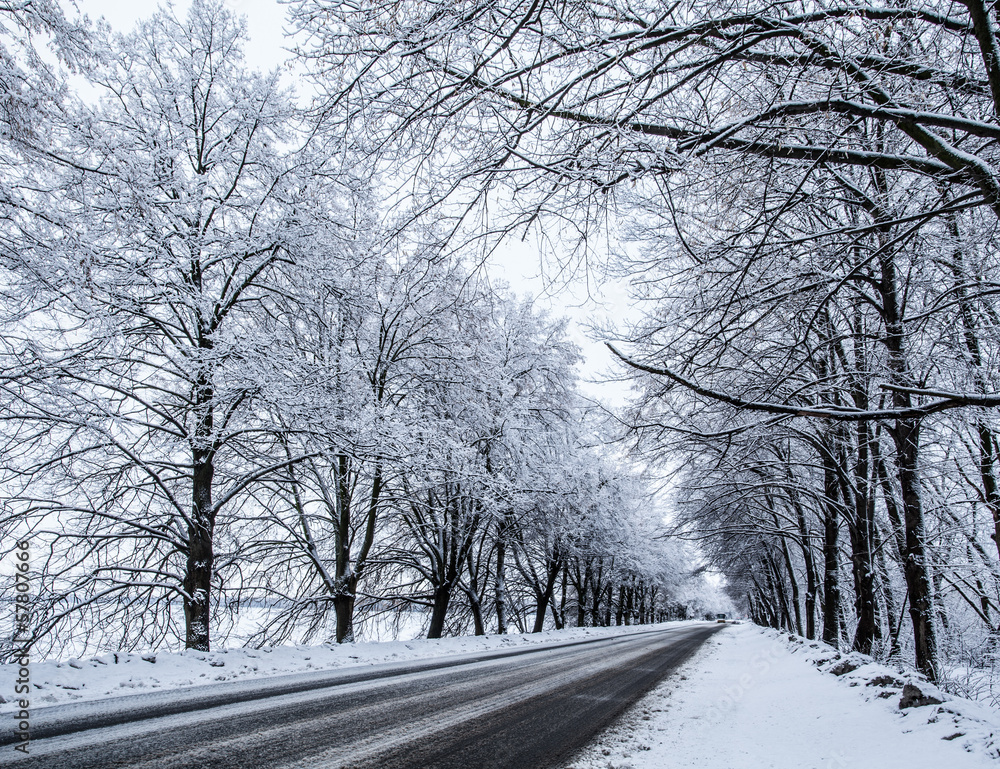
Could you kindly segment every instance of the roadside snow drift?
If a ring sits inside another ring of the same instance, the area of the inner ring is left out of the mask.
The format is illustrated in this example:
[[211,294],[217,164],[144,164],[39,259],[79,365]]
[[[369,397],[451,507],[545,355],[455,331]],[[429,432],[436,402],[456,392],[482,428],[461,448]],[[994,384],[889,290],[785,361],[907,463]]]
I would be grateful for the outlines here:
[[[1000,766],[1000,714],[982,705],[951,697],[913,677],[874,663],[861,655],[842,655],[822,645],[742,623],[715,635],[682,667],[567,765],[567,769],[735,769],[959,769]],[[920,689],[923,703],[899,708],[907,683]]]

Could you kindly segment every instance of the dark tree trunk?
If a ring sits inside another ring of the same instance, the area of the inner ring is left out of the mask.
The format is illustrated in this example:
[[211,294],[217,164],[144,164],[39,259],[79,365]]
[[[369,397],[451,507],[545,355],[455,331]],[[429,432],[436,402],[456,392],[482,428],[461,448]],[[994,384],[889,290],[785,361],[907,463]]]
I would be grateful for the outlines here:
[[995,468],[996,459],[994,449],[995,437],[991,429],[984,422],[978,422],[977,429],[979,441],[979,467],[983,488],[983,495],[992,516],[994,532],[990,535],[994,541],[1000,557],[1000,493],[996,477]]
[[559,630],[563,629],[565,625],[563,612],[560,610],[556,601],[552,601],[550,604],[550,608],[554,623],[555,629]]
[[937,644],[934,626],[934,610],[933,591],[925,544],[925,530],[919,484],[918,453],[920,424],[918,420],[897,420],[892,432],[896,447],[899,483],[901,489],[905,544],[903,568],[909,595],[909,610],[913,626],[916,667],[932,681],[937,680]]
[[566,612],[568,580],[568,564],[563,564],[560,593],[560,599],[558,603],[558,610],[553,603],[553,613],[556,629],[563,629],[566,625]]
[[[872,443],[874,465],[891,529],[890,533],[900,565],[905,562],[905,554],[906,550],[904,528],[895,492],[879,448],[878,440]],[[884,572],[883,580],[885,585],[887,611],[892,613],[890,624],[890,657],[901,652],[899,636],[901,629],[902,614],[898,614],[891,595],[891,582],[883,554],[882,564]],[[908,603],[908,592],[903,603]]]
[[[798,581],[785,536],[779,538],[783,561],[791,590],[791,602],[794,614],[794,631],[801,636],[803,632],[801,613],[800,592]],[[767,495],[768,506],[771,512],[776,531],[781,531],[782,527],[771,495]]]
[[461,585],[468,598],[474,624],[474,634],[478,637],[486,634],[482,605],[479,590],[478,570],[470,547],[466,554],[466,565],[469,578],[468,586]]
[[344,583],[340,592],[333,598],[336,620],[336,637],[337,643],[349,643],[354,641],[353,620],[355,601],[355,592],[356,580],[351,579]]
[[184,608],[186,631],[185,648],[203,651],[210,651],[211,587],[214,560],[212,507],[211,494],[214,469],[210,460],[200,461],[196,459],[194,471],[194,504],[188,532],[188,547],[186,569],[184,581]]
[[[934,603],[929,567],[925,550],[925,532],[919,476],[919,451],[920,421],[916,419],[896,419],[891,432],[896,454],[905,534],[903,566],[909,594],[910,614],[913,626],[916,667],[932,681],[938,677],[937,643],[934,625]],[[891,392],[893,409],[909,409],[912,405],[912,397],[906,389],[914,385],[907,361],[903,312],[900,304],[895,262],[891,247],[887,245],[878,258],[881,272],[879,287],[885,331],[884,342],[891,382],[896,387]]]
[[803,627],[801,614],[800,591],[798,582],[787,545],[783,537],[781,543],[784,562],[791,589],[791,602],[794,613],[795,631],[800,637],[803,633]]
[[[852,645],[855,650],[870,654],[881,639],[881,626],[878,620],[878,606],[873,544],[875,521],[874,496],[872,492],[870,450],[872,442],[872,427],[869,421],[859,421],[855,427],[855,453],[853,467],[853,484],[847,484],[849,462],[845,455],[842,460],[844,491],[845,507],[850,507],[853,500],[853,516],[848,519],[852,570],[855,592],[855,610],[858,620]],[[853,366],[849,361],[842,342],[837,343],[838,358],[842,361],[850,382],[850,392],[854,407],[863,412],[870,409],[869,336],[860,301],[853,312]],[[858,254],[858,264],[864,263]],[[848,446],[848,441],[844,440],[842,446]]]
[[335,566],[336,590],[334,601],[336,620],[336,643],[354,642],[353,620],[356,601],[357,586],[366,569],[369,554],[374,541],[383,484],[383,470],[381,462],[375,464],[366,515],[364,538],[352,565],[350,547],[350,532],[351,504],[350,485],[346,480],[350,468],[349,459],[343,456],[338,460],[337,501],[339,512],[336,545],[337,549]]
[[446,584],[436,587],[433,595],[432,612],[428,632],[426,637],[429,639],[436,639],[442,636],[446,616],[450,601],[451,593],[451,586]]
[[[866,515],[860,519],[856,518],[854,524],[849,529],[852,551],[852,566],[855,588],[855,608],[858,620],[853,642],[852,648],[865,654],[871,654],[881,638],[881,629],[877,617],[877,607],[876,578],[873,555],[874,550],[871,539],[874,520]],[[867,500],[862,503],[867,509]]]
[[335,575],[337,593],[334,597],[334,603],[336,619],[336,639],[338,643],[353,642],[353,616],[356,582],[351,571],[351,558],[350,547],[352,505],[350,485],[351,461],[347,454],[341,453],[335,458],[335,492],[336,515],[335,538]]
[[496,547],[496,569],[494,577],[494,603],[497,620],[497,634],[506,634],[509,621],[507,610],[507,589],[505,580],[506,572],[506,559],[507,539],[514,526],[512,513],[507,512],[500,526]]
[[[858,621],[852,648],[862,653],[870,655],[881,640],[881,626],[878,621],[878,607],[873,542],[875,535],[875,513],[874,496],[871,491],[871,473],[870,448],[872,441],[871,426],[867,421],[858,422],[856,431],[857,451],[854,472],[854,524],[851,528],[852,565],[856,591],[856,601],[855,605]],[[863,334],[864,329],[859,315],[855,332],[855,364],[859,372],[867,372],[867,350]],[[865,382],[858,373],[854,378],[852,393],[855,407],[864,410],[869,409],[869,401]]]
[[603,563],[598,567],[591,589],[592,602],[591,609],[591,623],[593,627],[603,626],[601,610],[601,603],[605,590],[605,586],[602,579],[603,575]]
[[544,627],[545,614],[548,609],[552,597],[553,587],[550,583],[541,593],[536,594],[536,604],[535,617],[531,633],[538,633],[542,631]]
[[470,607],[474,623],[474,634],[477,636],[484,636],[486,632],[482,608],[478,595],[473,590],[468,592],[470,603]]
[[816,571],[814,561],[810,533],[807,527],[804,511],[797,497],[793,498],[807,581],[805,601],[806,623],[806,638],[812,640],[816,639],[816,604],[818,588]]
[[576,598],[577,616],[577,627],[583,627],[586,623],[586,604],[589,585],[591,578],[591,566],[588,559],[582,578],[579,572],[579,565],[577,561],[576,571],[578,579],[575,585],[577,594]]
[[889,640],[888,657],[894,657],[900,653],[899,639],[899,631],[897,615],[898,609],[896,605],[891,583],[890,575],[884,550],[884,543],[876,527],[876,539],[874,544],[877,555],[876,563],[884,602]]
[[823,547],[824,557],[823,612],[823,641],[835,647],[839,647],[839,631],[840,601],[838,541],[839,537],[838,487],[836,477],[836,470],[833,466],[833,458],[824,451],[822,460],[824,469],[824,543]]
[[[194,394],[196,423],[192,451],[192,511],[187,533],[187,559],[184,581],[185,647],[206,652],[210,650],[211,590],[214,565],[214,552],[213,545],[215,516],[213,493],[215,448],[212,444],[214,437],[214,417],[213,410],[214,390],[207,373],[198,375]],[[211,350],[211,341],[206,337],[201,346]]]
[[791,614],[784,583],[777,565],[769,552],[765,558],[767,568],[766,573],[769,587],[776,600],[777,605],[780,611],[779,629],[783,628],[792,631],[792,623]]

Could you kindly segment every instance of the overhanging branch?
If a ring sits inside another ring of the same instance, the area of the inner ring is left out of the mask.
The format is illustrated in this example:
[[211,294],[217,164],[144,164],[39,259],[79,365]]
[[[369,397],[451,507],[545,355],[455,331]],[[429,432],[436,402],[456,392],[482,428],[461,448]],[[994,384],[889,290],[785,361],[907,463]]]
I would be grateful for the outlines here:
[[919,395],[934,396],[938,399],[925,404],[903,408],[866,410],[834,404],[823,404],[816,406],[800,406],[760,401],[749,401],[709,389],[687,379],[666,368],[655,367],[637,362],[622,353],[612,343],[605,343],[611,352],[628,366],[655,376],[662,376],[702,397],[729,405],[741,410],[762,412],[791,417],[810,417],[853,422],[894,419],[917,419],[936,413],[956,408],[969,407],[1000,407],[1000,394],[972,395],[926,390],[899,388],[892,385],[882,385],[882,389],[903,391]]

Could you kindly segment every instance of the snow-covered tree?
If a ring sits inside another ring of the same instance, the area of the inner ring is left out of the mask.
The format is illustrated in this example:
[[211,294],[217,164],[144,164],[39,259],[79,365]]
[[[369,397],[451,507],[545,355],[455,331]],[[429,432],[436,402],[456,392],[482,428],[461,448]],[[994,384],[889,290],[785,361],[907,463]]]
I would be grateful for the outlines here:
[[350,189],[342,188],[326,154],[304,144],[292,98],[279,87],[277,73],[262,75],[245,68],[243,25],[219,2],[198,0],[183,17],[163,9],[130,35],[111,39],[102,65],[91,76],[103,95],[97,106],[79,106],[74,122],[63,131],[58,153],[74,160],[37,168],[36,210],[19,216],[20,249],[6,259],[12,290],[33,300],[8,336],[7,358],[32,374],[15,385],[27,421],[49,426],[47,451],[31,451],[18,471],[36,476],[39,483],[24,492],[55,549],[66,548],[65,561],[53,566],[51,624],[75,610],[102,612],[109,602],[129,618],[137,612],[159,616],[121,623],[130,643],[140,640],[148,624],[170,625],[170,601],[183,601],[186,646],[207,650],[217,592],[237,579],[242,543],[226,526],[252,484],[294,460],[261,450],[273,427],[263,406],[286,371],[258,321],[274,295],[288,295],[300,281],[321,280],[342,259],[351,260],[351,243],[357,239]]

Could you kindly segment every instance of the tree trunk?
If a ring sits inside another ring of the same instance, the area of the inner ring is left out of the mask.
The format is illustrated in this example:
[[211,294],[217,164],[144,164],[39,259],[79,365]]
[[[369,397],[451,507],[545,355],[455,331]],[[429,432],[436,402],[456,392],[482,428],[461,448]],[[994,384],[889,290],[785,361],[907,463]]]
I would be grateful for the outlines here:
[[777,565],[769,551],[766,556],[768,584],[775,598],[780,611],[779,628],[793,631],[791,613],[783,580]]
[[427,639],[435,639],[440,638],[443,632],[445,619],[449,605],[451,594],[451,586],[447,584],[436,587],[433,596],[432,611],[430,623],[427,635]]
[[194,474],[195,503],[188,531],[188,547],[186,569],[183,585],[185,593],[184,608],[186,630],[185,647],[191,649],[210,652],[211,584],[214,560],[213,543],[213,525],[211,514],[206,515],[204,511],[211,511],[211,486],[213,470],[210,462],[196,463]]
[[897,625],[897,609],[891,583],[890,576],[884,549],[885,543],[877,526],[875,532],[874,549],[877,555],[876,562],[884,602],[889,640],[888,657],[895,657],[900,651],[898,640],[899,632]]
[[536,590],[536,613],[532,633],[538,633],[542,631],[546,612],[553,596],[555,584],[561,568],[561,562],[558,552],[559,548],[557,544],[554,548],[554,553],[546,565],[546,581],[541,590]]
[[[215,516],[213,492],[215,448],[211,445],[214,438],[213,387],[207,373],[200,373],[197,379],[194,396],[196,422],[192,452],[192,511],[187,533],[187,560],[184,581],[185,647],[206,652],[210,650],[211,590],[214,563],[213,543]],[[211,341],[206,337],[201,344],[206,349],[211,349]]]
[[822,457],[824,472],[824,542],[823,546],[824,560],[823,611],[823,642],[839,648],[839,634],[840,599],[838,542],[839,534],[838,489],[836,477],[836,470],[833,465],[833,458],[824,450]]
[[934,610],[933,591],[925,547],[925,530],[919,486],[918,454],[920,425],[918,420],[897,420],[893,433],[897,451],[898,473],[902,498],[902,507],[905,536],[905,544],[903,568],[909,594],[909,609],[914,633],[915,659],[917,668],[932,681],[937,681],[937,645],[934,624]]
[[[799,585],[785,536],[779,537],[783,561],[791,589],[791,602],[794,614],[795,631],[800,637],[803,633]],[[780,531],[782,527],[771,495],[767,495],[768,506],[771,512],[776,531]]]
[[[964,249],[960,246],[955,249],[952,268],[955,279],[955,292],[958,299],[964,340],[973,373],[977,391],[983,394],[987,392],[978,326],[972,303],[969,298],[966,283]],[[996,459],[994,447],[995,436],[989,425],[977,417],[976,424],[979,453],[978,467],[982,486],[983,499],[992,516],[994,532],[991,536],[1000,555],[1000,494],[995,467]],[[956,217],[950,216],[949,223],[956,243],[960,243],[960,234]]]
[[470,607],[474,623],[474,634],[477,636],[482,636],[486,634],[485,626],[482,608],[479,598],[473,589],[467,592],[470,602]]
[[336,637],[337,643],[350,643],[354,641],[353,616],[356,597],[355,590],[356,580],[352,579],[343,584],[340,592],[333,598],[336,620]]
[[504,520],[500,526],[496,546],[496,571],[494,577],[494,602],[497,621],[497,633],[503,635],[507,633],[508,622],[506,586],[505,579],[507,536],[512,527],[510,513],[505,513]]
[[[586,604],[588,588],[591,578],[591,564],[590,566],[589,558],[582,577],[578,583],[577,588],[577,627],[583,627],[586,623]],[[577,566],[577,572],[579,571]]]
[[553,601],[550,604],[551,613],[553,617],[555,629],[560,630],[564,628],[564,617],[558,606],[557,602]]
[[556,629],[563,629],[566,625],[566,612],[568,580],[568,563],[564,563],[562,573],[560,599],[558,605],[558,610],[553,610],[556,625]]
[[591,623],[593,627],[597,627],[602,626],[601,603],[605,588],[601,583],[601,578],[603,574],[603,567],[598,572],[592,586]]
[[[918,460],[919,454],[920,420],[916,419],[897,419],[891,432],[896,452],[905,533],[904,572],[909,593],[910,614],[913,626],[916,667],[932,681],[936,681],[938,676],[937,645],[934,623],[933,593],[925,547],[925,531],[921,497]],[[899,307],[894,259],[888,252],[879,259],[882,271],[881,290],[885,328],[885,343],[888,353],[888,362],[894,385],[902,388],[912,386],[906,358],[903,318]],[[892,404],[895,409],[906,409],[912,406],[911,394],[901,389],[892,389]]]
[[460,583],[469,600],[470,610],[473,616],[474,628],[474,635],[479,636],[485,635],[486,631],[479,591],[479,582],[477,575],[476,563],[473,558],[471,547],[466,553],[465,563],[469,578],[467,588],[464,583]]
[[[852,563],[856,588],[856,610],[858,621],[852,648],[864,654],[871,654],[881,639],[881,628],[877,617],[878,604],[877,600],[873,542],[875,534],[875,515],[874,496],[871,492],[871,466],[870,462],[871,428],[870,423],[862,421],[857,424],[857,456],[854,470],[855,486],[855,506],[854,525],[851,529]],[[858,384],[855,388],[854,400],[857,408],[867,409],[869,405],[867,394]],[[865,359],[864,352],[856,352],[855,357]],[[863,347],[863,342],[856,342],[855,348]],[[863,371],[866,365],[859,364]]]
[[796,495],[793,499],[806,574],[807,583],[805,601],[806,623],[806,638],[812,640],[816,639],[816,602],[818,589],[817,580],[810,535],[806,522],[804,511]]

